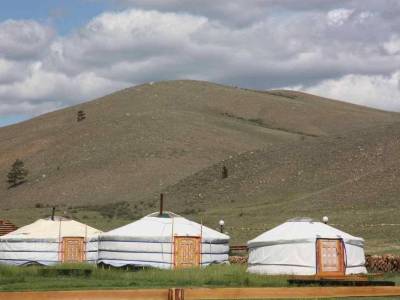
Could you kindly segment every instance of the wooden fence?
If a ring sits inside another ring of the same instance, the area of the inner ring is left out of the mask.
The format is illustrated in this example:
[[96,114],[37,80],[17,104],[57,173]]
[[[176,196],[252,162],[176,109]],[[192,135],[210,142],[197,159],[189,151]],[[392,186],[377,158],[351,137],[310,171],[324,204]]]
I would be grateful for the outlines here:
[[13,231],[17,229],[17,226],[16,226],[12,223],[6,220],[0,220],[0,236],[4,235]]
[[48,300],[52,299],[63,300],[70,300],[74,299],[85,300],[136,300],[140,299],[153,300],[186,300],[209,299],[266,299],[271,298],[275,299],[280,298],[310,298],[333,297],[353,297],[376,296],[382,296],[391,297],[400,296],[400,287],[292,287],[290,288],[185,288],[157,289],[117,290],[70,291],[26,292],[0,292],[0,300]]

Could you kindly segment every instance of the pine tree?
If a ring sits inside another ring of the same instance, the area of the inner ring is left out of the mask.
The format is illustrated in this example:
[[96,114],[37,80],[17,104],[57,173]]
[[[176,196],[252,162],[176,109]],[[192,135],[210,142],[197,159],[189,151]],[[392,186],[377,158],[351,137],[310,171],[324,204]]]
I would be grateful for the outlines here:
[[77,113],[77,120],[78,122],[82,121],[86,118],[86,114],[83,110],[79,110]]
[[222,179],[228,178],[228,170],[226,166],[224,165],[222,169]]
[[28,171],[25,169],[23,161],[19,159],[17,159],[13,164],[11,169],[9,173],[7,175],[8,180],[7,180],[10,185],[9,188],[16,186],[25,182],[26,180],[26,176],[28,175]]

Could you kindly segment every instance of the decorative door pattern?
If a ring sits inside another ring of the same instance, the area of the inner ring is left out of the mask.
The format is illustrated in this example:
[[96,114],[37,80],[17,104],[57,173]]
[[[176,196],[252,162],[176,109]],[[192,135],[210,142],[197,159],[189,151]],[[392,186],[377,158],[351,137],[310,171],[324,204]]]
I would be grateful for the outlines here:
[[318,268],[317,273],[320,275],[331,275],[333,276],[344,275],[345,271],[344,264],[344,251],[343,247],[342,240],[338,239],[317,239],[317,256]]
[[199,266],[200,264],[200,237],[180,237],[176,236],[178,237],[174,237],[174,264],[175,268],[185,268]]
[[81,262],[84,260],[84,239],[79,237],[64,237],[63,240],[63,251],[62,262],[70,263]]

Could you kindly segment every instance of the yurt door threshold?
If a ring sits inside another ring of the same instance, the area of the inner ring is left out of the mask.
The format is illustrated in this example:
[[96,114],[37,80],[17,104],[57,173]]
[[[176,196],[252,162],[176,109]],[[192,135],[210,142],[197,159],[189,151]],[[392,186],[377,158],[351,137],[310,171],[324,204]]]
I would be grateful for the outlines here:
[[341,239],[317,239],[316,247],[317,255],[317,275],[324,276],[345,276],[345,265],[344,258],[345,260],[343,242]]
[[174,236],[174,268],[184,268],[195,267],[200,265],[200,255],[201,257],[200,248],[200,237],[196,236]]

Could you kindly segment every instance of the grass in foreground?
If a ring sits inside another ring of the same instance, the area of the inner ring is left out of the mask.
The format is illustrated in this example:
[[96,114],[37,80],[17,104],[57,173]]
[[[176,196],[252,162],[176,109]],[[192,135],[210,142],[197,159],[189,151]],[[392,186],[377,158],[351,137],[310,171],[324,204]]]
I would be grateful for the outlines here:
[[[289,287],[286,276],[264,276],[246,273],[246,265],[215,265],[200,269],[163,270],[155,269],[151,269],[136,271],[121,269],[105,269],[91,265],[83,264],[74,264],[72,265],[60,265],[52,267],[42,267],[38,266],[22,267],[8,266],[0,265],[0,291],[46,290],[120,289],[186,287]],[[83,272],[75,272],[75,275],[58,275],[65,269],[91,270],[90,276],[85,276]],[[400,285],[400,274],[386,274],[384,278],[377,278],[377,280],[389,280],[394,281],[396,285]],[[367,297],[361,299],[377,299]],[[378,299],[393,299],[384,297]]]
[[[264,276],[246,273],[246,266],[240,265],[219,265],[211,266],[201,269],[162,270],[156,269],[151,269],[136,271],[129,271],[121,269],[107,269],[97,268],[91,265],[61,265],[53,267],[46,267],[34,266],[26,267],[0,266],[0,291],[29,290],[62,290],[85,289],[151,288],[180,287],[276,287],[287,286],[286,276]],[[81,275],[56,275],[58,269],[73,268],[89,269],[93,271],[90,276],[86,276],[82,273]]]

